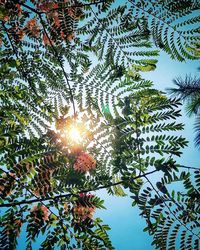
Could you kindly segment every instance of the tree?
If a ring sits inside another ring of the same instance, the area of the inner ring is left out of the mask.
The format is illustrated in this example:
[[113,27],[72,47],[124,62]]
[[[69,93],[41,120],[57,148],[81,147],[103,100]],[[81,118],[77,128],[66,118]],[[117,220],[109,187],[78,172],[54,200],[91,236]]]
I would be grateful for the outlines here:
[[[1,36],[1,85],[0,93],[1,97],[0,160],[1,170],[0,185],[1,207],[6,208],[1,218],[0,249],[15,249],[21,229],[26,229],[27,249],[32,249],[34,241],[43,233],[43,241],[40,249],[54,249],[56,245],[63,249],[114,249],[108,235],[109,226],[104,224],[100,218],[94,218],[95,210],[104,208],[102,199],[95,195],[95,190],[106,189],[110,195],[124,196],[127,188],[132,194],[133,204],[138,206],[147,224],[145,230],[154,237],[152,244],[158,249],[173,249],[179,243],[181,249],[199,248],[199,188],[200,178],[199,169],[179,165],[175,160],[174,156],[180,156],[182,148],[188,144],[184,137],[176,135],[176,131],[183,130],[183,124],[176,123],[176,119],[180,114],[180,100],[169,98],[160,91],[153,88],[153,83],[142,78],[140,72],[155,70],[158,52],[151,42],[152,36],[156,46],[163,49],[173,57],[181,60],[198,58],[197,48],[198,44],[197,29],[189,26],[186,31],[179,27],[199,22],[199,17],[187,17],[188,13],[194,13],[200,7],[196,1],[180,1],[177,5],[170,1],[133,1],[62,1],[5,1],[0,4]],[[168,184],[181,180],[186,188],[184,192],[169,191]],[[161,179],[153,183],[150,177],[159,170]],[[185,15],[185,20],[177,22],[172,27],[172,21]],[[181,238],[180,242],[175,242],[178,234]],[[184,168],[190,171],[185,173]]]
[[194,115],[195,115],[196,119],[194,127],[196,132],[195,141],[196,146],[199,147],[200,145],[200,116],[199,118],[200,112],[200,78],[196,77],[186,76],[186,79],[178,78],[173,81],[178,88],[172,88],[169,90],[170,92],[178,97],[185,102],[186,102],[186,110],[189,116]]

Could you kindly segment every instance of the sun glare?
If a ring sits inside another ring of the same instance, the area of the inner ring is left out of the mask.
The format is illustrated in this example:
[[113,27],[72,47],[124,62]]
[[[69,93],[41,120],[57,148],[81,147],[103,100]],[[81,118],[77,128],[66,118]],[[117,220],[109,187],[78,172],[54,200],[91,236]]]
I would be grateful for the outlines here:
[[76,127],[72,127],[68,132],[69,139],[73,142],[80,142],[82,139],[80,132]]

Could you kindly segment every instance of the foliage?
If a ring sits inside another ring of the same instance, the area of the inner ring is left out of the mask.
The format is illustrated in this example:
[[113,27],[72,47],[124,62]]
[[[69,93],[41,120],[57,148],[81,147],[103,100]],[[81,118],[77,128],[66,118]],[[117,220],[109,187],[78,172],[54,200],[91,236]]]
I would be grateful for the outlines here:
[[194,0],[187,0],[175,1],[169,0],[165,1],[159,0],[161,1],[152,0],[148,1],[144,1],[136,0],[138,1],[129,0],[135,12],[136,17],[141,15],[145,17],[148,23],[149,32],[151,33],[155,43],[157,47],[161,48],[169,54],[170,54],[173,59],[177,59],[181,61],[185,60],[186,58],[190,59],[194,59],[199,57],[199,18],[198,12],[199,6],[199,2]]
[[[193,248],[198,250],[199,236],[197,230],[199,226],[199,170],[195,171],[195,185],[192,176],[180,170],[184,167],[175,162],[188,142],[179,134],[184,125],[175,121],[180,115],[180,100],[167,97],[163,92],[154,89],[152,82],[142,78],[140,73],[156,69],[158,50],[154,49],[153,44],[169,53],[172,57],[181,60],[189,58],[194,59],[199,57],[197,45],[197,29],[190,27],[179,32],[178,27],[199,23],[199,17],[188,18],[187,14],[195,12],[198,8],[198,3],[191,1],[182,1],[176,4],[171,1],[123,1],[103,0],[95,1],[17,1],[1,0],[0,5],[1,34],[0,39],[1,48],[0,87],[1,104],[0,119],[1,123],[0,134],[0,206],[4,208],[1,218],[0,249],[16,249],[21,230],[26,231],[26,249],[32,249],[39,236],[43,239],[40,249],[53,249],[58,246],[62,249],[114,249],[108,235],[109,226],[103,224],[102,219],[94,217],[96,209],[104,209],[103,202],[94,192],[100,189],[106,189],[109,194],[119,196],[126,196],[125,189],[130,190],[133,203],[141,209],[141,215],[146,220],[148,233],[154,236],[153,245],[160,249],[173,249],[177,246],[176,235],[180,235],[180,249]],[[181,180],[186,188],[184,193],[168,191],[167,185]],[[158,171],[160,180],[155,183],[149,177]],[[76,141],[71,136],[71,129],[77,129],[76,134]],[[171,22],[183,17],[176,24],[172,27]],[[175,45],[175,38],[178,33],[178,41]],[[192,171],[193,167],[185,167]]]
[[[199,204],[195,202],[199,199],[199,176],[200,172],[198,169],[195,173],[195,185],[192,184],[191,175],[183,171],[179,177],[175,175],[171,177],[166,173],[161,180],[163,182],[157,182],[156,185],[158,189],[157,190],[153,187],[148,186],[142,191],[138,197],[138,205],[141,210],[141,214],[146,220],[148,226],[144,229],[153,235],[154,239],[152,243],[156,249],[174,249],[174,246],[178,246],[179,249],[197,249],[199,242],[198,238],[199,220]],[[171,193],[165,186],[176,181],[182,181],[183,181],[186,191],[184,192],[175,192],[174,189]],[[176,209],[173,205],[174,202],[176,205]]]
[[195,115],[196,118],[195,123],[195,127],[194,127],[196,134],[195,139],[195,143],[198,148],[200,145],[200,125],[199,121],[200,109],[200,78],[196,77],[186,76],[186,79],[178,78],[173,81],[178,88],[173,88],[169,90],[171,93],[179,97],[185,102],[186,102],[186,110],[189,116],[194,115]]

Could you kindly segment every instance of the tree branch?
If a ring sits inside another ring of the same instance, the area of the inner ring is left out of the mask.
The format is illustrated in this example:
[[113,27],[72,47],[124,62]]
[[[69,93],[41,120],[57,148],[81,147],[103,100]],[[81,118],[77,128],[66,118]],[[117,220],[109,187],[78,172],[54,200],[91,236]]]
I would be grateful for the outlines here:
[[180,168],[185,168],[191,170],[189,169],[194,170],[199,170],[200,172],[200,168],[196,167],[190,167],[182,165],[181,165],[177,167]]
[[38,14],[38,15],[41,14],[45,14],[50,13],[50,12],[64,9],[75,8],[82,8],[90,6],[95,5],[106,3],[106,0],[101,0],[97,1],[94,1],[90,3],[81,4],[83,3],[78,4],[74,4],[66,7],[60,7],[51,9],[53,10],[45,11],[39,11],[33,8],[32,7],[25,4],[19,1],[17,1],[18,3],[26,8],[27,8],[32,11]]
[[[57,195],[53,197],[50,197],[40,198],[28,200],[23,200],[18,202],[14,202],[6,204],[0,204],[0,207],[11,207],[24,204],[29,204],[37,202],[41,202],[50,200],[54,200],[55,201],[60,199],[61,198],[66,198],[72,196],[76,196],[76,194],[68,193],[69,194]],[[82,190],[81,189],[79,193],[86,193],[94,191],[96,191],[107,188],[119,185],[124,183],[124,181],[120,181],[118,182],[109,184],[100,186],[94,189]],[[154,173],[158,171],[159,170],[155,170],[148,172],[131,178],[130,182],[132,182],[137,179],[141,178]],[[14,177],[11,178],[15,179]],[[8,173],[5,171],[4,171],[4,172]]]

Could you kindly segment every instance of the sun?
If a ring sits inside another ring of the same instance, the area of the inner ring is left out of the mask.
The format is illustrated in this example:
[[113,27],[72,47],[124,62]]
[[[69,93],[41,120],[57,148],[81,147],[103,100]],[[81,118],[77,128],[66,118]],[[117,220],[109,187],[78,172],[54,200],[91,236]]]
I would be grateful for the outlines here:
[[69,136],[69,138],[68,138],[71,142],[76,143],[80,143],[82,141],[82,137],[80,132],[77,127],[74,127],[74,126],[70,128],[69,129],[67,132],[67,136]]

